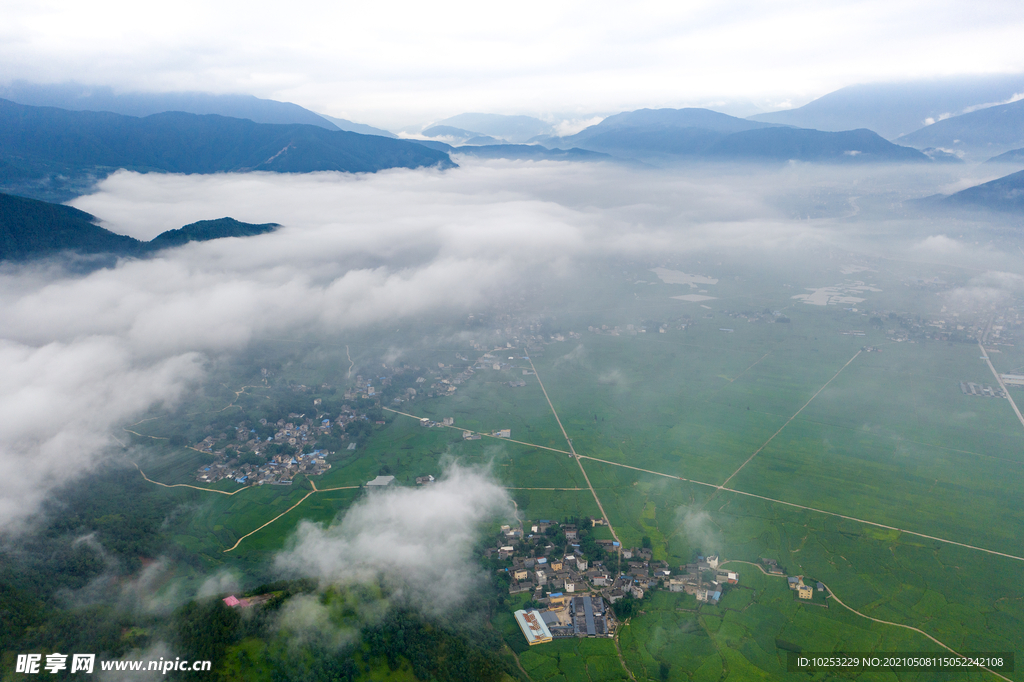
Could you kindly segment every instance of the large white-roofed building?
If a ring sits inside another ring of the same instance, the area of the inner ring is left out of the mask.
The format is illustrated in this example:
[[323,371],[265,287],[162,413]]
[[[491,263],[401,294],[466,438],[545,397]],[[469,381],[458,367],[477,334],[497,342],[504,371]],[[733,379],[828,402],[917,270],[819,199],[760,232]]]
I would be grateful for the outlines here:
[[535,610],[517,610],[514,615],[516,620],[524,634],[527,640],[529,645],[533,645],[552,641],[552,636],[540,613]]

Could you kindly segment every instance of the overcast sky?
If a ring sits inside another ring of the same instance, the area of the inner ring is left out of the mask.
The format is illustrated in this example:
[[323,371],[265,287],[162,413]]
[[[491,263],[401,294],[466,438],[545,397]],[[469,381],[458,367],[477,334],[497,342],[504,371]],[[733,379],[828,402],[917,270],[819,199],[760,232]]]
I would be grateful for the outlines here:
[[333,3],[298,0],[283,5],[264,1],[145,3],[117,0],[4,0],[0,36],[0,81],[78,82],[131,89],[239,92],[294,102],[324,113],[395,128],[468,111],[539,114],[608,113],[647,106],[711,105],[724,101],[749,100],[767,109],[800,104],[850,83],[956,74],[1024,72],[1024,3],[1005,0],[972,3],[928,0],[749,1],[619,2],[421,3],[399,2]]

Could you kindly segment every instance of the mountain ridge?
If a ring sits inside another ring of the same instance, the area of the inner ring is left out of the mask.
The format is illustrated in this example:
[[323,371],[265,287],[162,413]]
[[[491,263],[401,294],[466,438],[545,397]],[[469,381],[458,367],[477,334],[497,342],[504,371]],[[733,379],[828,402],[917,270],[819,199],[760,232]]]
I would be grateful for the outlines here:
[[960,206],[974,206],[1004,212],[1024,213],[1024,171],[1019,171],[994,180],[962,190],[945,198],[942,203]]
[[973,107],[993,106],[1024,90],[1024,74],[984,76],[953,77],[907,82],[854,84],[826,94],[800,107],[750,116],[747,120],[784,124],[833,132],[863,128],[872,130],[890,141],[921,129],[928,121],[965,113]]
[[1013,102],[989,107],[942,120],[898,138],[897,142],[918,147],[933,147],[949,149],[969,158],[987,159],[1024,146],[1024,98]]
[[96,224],[97,217],[72,207],[4,193],[0,193],[0,260],[22,261],[68,252],[91,255],[101,254],[141,257],[168,248],[178,247],[194,241],[208,241],[221,238],[253,236],[270,232],[280,227],[277,223],[252,224],[239,221],[229,217],[195,222],[177,229],[165,231],[147,242],[112,232]]
[[130,116],[143,117],[154,114],[175,111],[200,115],[211,114],[251,120],[258,123],[295,124],[303,123],[331,130],[343,129],[324,116],[293,103],[258,98],[248,94],[216,94],[200,92],[168,92],[162,93],[129,91],[119,93],[107,86],[91,86],[72,82],[48,85],[31,83],[26,81],[16,81],[8,85],[0,86],[0,98],[29,106],[52,107],[75,111],[107,112]]
[[645,109],[614,115],[572,136],[551,139],[551,143],[603,152],[629,158],[670,160],[684,158],[766,162],[802,161],[840,163],[859,163],[880,161],[917,162],[929,161],[928,157],[919,151],[893,144],[868,129],[835,132],[814,130],[746,120],[705,109],[689,108],[685,109]]
[[140,118],[105,112],[73,111],[51,107],[31,107],[0,99],[0,188],[37,198],[63,201],[84,192],[91,184],[119,168],[144,172],[200,173],[265,171],[291,173],[324,171],[373,172],[389,168],[455,167],[447,154],[406,141],[300,124],[266,124],[223,116],[167,112]]

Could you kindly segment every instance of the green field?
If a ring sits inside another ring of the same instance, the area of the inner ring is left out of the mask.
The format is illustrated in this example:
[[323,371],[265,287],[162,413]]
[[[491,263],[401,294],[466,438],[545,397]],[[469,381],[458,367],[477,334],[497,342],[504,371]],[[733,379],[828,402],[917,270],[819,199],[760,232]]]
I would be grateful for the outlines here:
[[[962,395],[959,381],[993,382],[975,343],[888,341],[883,327],[868,325],[868,312],[805,305],[790,298],[804,286],[824,286],[837,276],[822,269],[785,288],[777,282],[723,278],[710,307],[670,300],[684,289],[658,283],[641,291],[611,281],[603,292],[609,304],[562,313],[553,331],[582,333],[582,338],[550,343],[530,358],[575,449],[583,465],[617,535],[627,548],[650,538],[656,558],[675,566],[712,551],[740,563],[775,557],[788,573],[824,581],[844,603],[868,616],[919,628],[958,651],[1014,651],[1024,639],[1024,562],[960,546],[956,542],[1020,556],[1024,512],[1024,430],[1005,400]],[[785,651],[933,651],[941,648],[916,632],[870,621],[817,594],[814,604],[800,603],[780,578],[764,576],[754,565],[735,563],[742,580],[717,606],[698,605],[692,597],[655,591],[618,637],[622,660],[612,640],[559,641],[519,651],[519,662],[532,680],[627,680],[622,661],[637,680],[805,679],[785,671]],[[412,486],[417,475],[440,474],[450,460],[488,467],[527,519],[601,515],[567,443],[521,348],[496,350],[507,370],[480,369],[452,396],[405,401],[392,413],[357,450],[337,453],[330,472],[314,481],[319,488],[360,485],[388,466],[400,485]],[[163,490],[191,509],[174,528],[174,541],[210,566],[255,572],[283,546],[300,521],[329,522],[361,496],[360,489],[318,493],[226,555],[224,549],[300,500],[307,489],[267,486],[228,496],[183,489]],[[871,294],[865,309],[937,312],[931,293],[902,286],[902,279],[879,272],[871,277],[884,292]],[[188,483],[199,459],[196,453],[160,445],[145,467],[149,477],[168,483]],[[482,351],[450,347],[414,351],[420,364],[453,363],[456,351],[475,360]],[[304,365],[293,370],[305,383],[341,382],[336,349],[320,375]],[[202,405],[210,411],[234,399],[250,411],[259,409],[260,393],[219,392]],[[855,677],[880,680],[981,679],[985,676],[882,673]],[[1022,371],[1024,352],[1010,347],[992,358],[1001,371]],[[752,311],[752,318],[766,310],[782,310],[791,322],[748,321],[725,311]],[[462,429],[488,433],[511,428],[511,439],[463,440]],[[648,332],[592,333],[586,328],[644,323]],[[455,428],[422,428],[417,417],[455,417]],[[165,437],[175,429],[154,419],[135,430]],[[510,645],[520,636],[509,618],[499,621]],[[352,346],[358,358],[374,357],[380,348]],[[891,530],[857,520],[893,526],[937,539]],[[646,320],[669,320],[662,334]],[[838,333],[862,329],[863,337]]]

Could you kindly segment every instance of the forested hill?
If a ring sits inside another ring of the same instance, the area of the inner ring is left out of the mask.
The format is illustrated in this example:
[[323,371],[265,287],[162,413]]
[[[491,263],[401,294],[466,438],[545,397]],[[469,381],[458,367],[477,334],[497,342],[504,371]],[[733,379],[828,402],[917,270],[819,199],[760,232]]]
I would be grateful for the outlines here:
[[68,251],[84,254],[109,254],[117,256],[141,256],[151,252],[185,244],[191,241],[204,241],[226,237],[244,237],[266,233],[280,226],[274,223],[250,224],[227,217],[216,220],[201,221],[162,233],[149,242],[142,242],[131,237],[114,233],[95,224],[96,218],[89,213],[67,206],[0,193],[0,260],[26,260]]
[[275,223],[257,224],[244,223],[228,217],[215,220],[207,220],[195,222],[178,229],[166,231],[157,236],[146,245],[153,249],[160,249],[183,245],[192,241],[204,241],[227,237],[243,237],[259,235],[272,231],[281,226]]
[[81,192],[94,181],[119,168],[148,172],[200,173],[263,171],[295,173],[321,171],[374,172],[389,168],[455,167],[446,153],[402,140],[335,130],[304,124],[267,124],[221,116],[166,112],[141,118],[110,113],[27,106],[0,99],[0,188],[39,198],[65,200]]
[[81,253],[135,253],[142,243],[131,237],[116,234],[96,225],[94,216],[74,208],[0,193],[0,260],[21,260],[71,249]]

